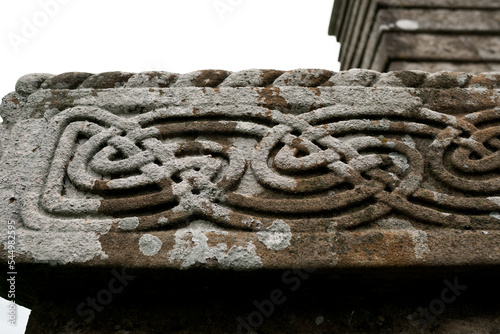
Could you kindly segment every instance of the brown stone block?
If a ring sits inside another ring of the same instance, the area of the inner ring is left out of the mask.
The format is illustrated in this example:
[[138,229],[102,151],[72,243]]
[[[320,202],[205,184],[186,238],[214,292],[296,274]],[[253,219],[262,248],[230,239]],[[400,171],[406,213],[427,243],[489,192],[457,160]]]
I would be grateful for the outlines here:
[[[28,333],[63,331],[73,316],[82,334],[111,332],[152,333],[162,326],[172,333],[216,333],[234,330],[240,316],[254,312],[237,306],[234,292],[251,286],[250,303],[258,287],[269,295],[282,283],[289,290],[315,272],[323,287],[352,278],[377,277],[382,281],[427,276],[435,279],[463,274],[477,280],[476,271],[497,273],[500,263],[500,114],[499,75],[444,72],[401,71],[382,73],[363,69],[337,73],[316,69],[288,71],[253,70],[234,72],[215,70],[178,74],[165,72],[129,73],[112,72],[93,75],[79,73],[27,75],[18,80],[16,91],[6,96],[1,106],[0,217],[3,262],[14,261],[7,275],[17,277],[17,301],[34,309]],[[302,296],[304,304],[292,302],[272,321],[251,327],[274,333],[288,332],[287,324],[301,333],[375,331],[378,317],[369,315],[380,307],[374,296],[364,311],[367,315],[354,326],[334,314],[350,315],[346,308],[328,306],[327,300],[310,307],[311,297],[320,298],[322,287]],[[433,300],[417,298],[396,314],[391,328],[415,333],[418,329],[407,322],[412,309]],[[93,296],[106,308],[109,318],[86,322]],[[175,320],[157,320],[152,324],[139,319],[156,307],[165,307]],[[209,307],[214,328],[204,329],[201,314]],[[485,329],[493,328],[495,310],[480,322]],[[401,302],[394,299],[380,316],[385,319]],[[464,306],[450,314],[465,314],[468,321],[476,314]],[[443,330],[453,330],[452,316],[440,320]],[[142,310],[136,306],[158,295],[169,301],[156,300]],[[4,278],[0,293],[8,298],[10,283]],[[200,302],[189,314],[189,301]],[[190,325],[186,313],[197,319]],[[369,285],[366,294],[380,287]],[[120,291],[138,284],[122,295]],[[350,299],[351,290],[341,298]]]

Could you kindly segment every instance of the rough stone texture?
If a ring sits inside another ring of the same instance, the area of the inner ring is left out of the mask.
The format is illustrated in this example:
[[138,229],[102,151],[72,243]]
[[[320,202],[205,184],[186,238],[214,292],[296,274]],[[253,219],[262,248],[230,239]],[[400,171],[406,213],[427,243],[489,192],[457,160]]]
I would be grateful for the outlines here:
[[[5,138],[2,153],[2,217],[18,222],[18,251],[34,263],[82,263],[185,268],[198,264],[232,269],[283,268],[298,265],[309,267],[498,263],[500,254],[488,252],[497,242],[500,199],[497,121],[499,117],[497,74],[398,72],[385,74],[359,70],[337,73],[321,70],[300,70],[288,72],[254,71],[239,72],[205,71],[179,75],[167,73],[141,73],[65,74],[54,77],[36,75],[21,77],[16,92],[6,97],[2,106]],[[431,246],[478,238],[490,241],[482,248],[475,245],[473,252],[459,253],[470,249],[465,243],[455,257],[441,258],[444,247]],[[360,242],[372,251],[358,254],[347,250]],[[304,245],[304,235],[317,241]],[[323,253],[323,245],[335,245]],[[262,87],[270,74],[273,80]],[[390,255],[397,248],[398,256]]]
[[398,61],[394,61],[390,63],[389,71],[412,70],[417,70],[421,68],[426,68],[430,72],[449,71],[454,72],[463,71],[469,73],[499,72],[500,72],[500,64],[482,63],[473,63],[475,62],[467,63],[439,62],[424,62]]
[[[329,33],[336,36],[342,46],[339,59],[343,69],[364,68],[380,71],[401,70],[422,70],[432,72],[436,69],[478,73],[495,69],[500,62],[499,52],[500,44],[498,36],[500,29],[500,1],[496,0],[485,1],[439,0],[352,0],[354,1],[338,0],[335,4]],[[453,63],[453,66],[437,67],[434,63]]]
[[[181,75],[167,72],[40,75],[24,75],[16,85],[16,91],[4,97],[0,110],[3,119],[0,176],[0,227],[6,232],[8,220],[16,222],[16,257],[26,276],[19,281],[19,301],[31,307],[34,299],[53,289],[72,290],[80,277],[99,293],[100,281],[95,278],[113,268],[134,269],[147,293],[167,277],[171,281],[164,289],[178,285],[189,289],[184,277],[200,276],[195,285],[212,286],[218,279],[208,277],[218,272],[228,282],[245,274],[258,276],[266,272],[301,268],[319,271],[323,277],[351,272],[364,273],[417,270],[435,275],[437,270],[466,272],[500,265],[500,127],[500,74],[488,73],[475,75],[457,72],[428,73],[419,71],[380,73],[368,70],[341,72],[302,69],[293,71],[253,70],[232,73],[225,71],[199,71]],[[49,326],[44,317],[35,312],[31,326]],[[7,261],[7,235],[2,233],[2,261]],[[321,324],[336,312],[331,309],[329,315],[318,314],[314,320]],[[495,325],[494,314],[485,318],[484,329]],[[405,329],[409,326],[401,312],[397,321]],[[72,293],[67,302],[79,304],[80,297]],[[150,333],[139,326],[133,333]],[[48,306],[39,300],[38,309]],[[5,279],[0,292],[5,295]],[[476,313],[463,310],[471,318]]]

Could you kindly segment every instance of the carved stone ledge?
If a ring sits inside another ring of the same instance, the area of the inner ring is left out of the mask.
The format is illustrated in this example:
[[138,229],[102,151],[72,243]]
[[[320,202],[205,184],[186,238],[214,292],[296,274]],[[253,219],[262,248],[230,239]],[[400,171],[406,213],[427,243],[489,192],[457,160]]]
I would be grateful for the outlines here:
[[[487,268],[500,266],[500,74],[430,73],[415,71],[381,73],[365,70],[334,73],[323,70],[272,71],[252,70],[233,73],[222,71],[202,71],[181,75],[162,72],[46,75],[28,75],[19,80],[15,92],[5,96],[0,111],[3,118],[0,178],[0,226],[6,231],[9,220],[16,223],[16,251],[19,264],[51,273],[50,264],[92,279],[91,269],[126,268],[138,270],[201,270],[258,272],[296,268],[336,272],[344,270],[377,270],[451,268]],[[33,283],[25,296],[41,294],[47,286]],[[0,259],[7,261],[8,234],[0,233],[4,247]]]
[[[301,70],[288,72],[255,70],[242,72],[204,71],[183,75],[158,73],[81,75],[77,73],[55,76],[33,75],[21,78],[16,91],[3,100],[4,133],[2,155],[2,221],[15,220],[19,227],[19,252],[24,253],[28,262],[76,263],[174,267],[185,268],[198,264],[214,267],[242,269],[273,268],[302,265],[306,267],[497,263],[500,253],[489,254],[490,246],[497,246],[500,215],[499,142],[497,124],[500,119],[497,88],[500,81],[497,74],[398,72],[384,74],[359,70],[337,73],[319,70]],[[459,240],[470,240],[455,246],[463,248],[454,257],[445,245]],[[158,78],[175,77],[167,88],[157,88]],[[373,249],[369,252],[348,252],[356,243]],[[469,252],[472,244],[489,244],[484,249],[476,246]],[[267,80],[271,87],[255,87]],[[56,86],[74,89],[42,88]]]

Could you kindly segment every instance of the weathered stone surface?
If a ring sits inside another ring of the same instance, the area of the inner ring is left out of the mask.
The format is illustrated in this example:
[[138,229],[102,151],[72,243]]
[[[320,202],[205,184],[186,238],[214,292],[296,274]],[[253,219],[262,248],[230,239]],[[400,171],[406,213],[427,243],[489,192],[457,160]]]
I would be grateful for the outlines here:
[[[2,106],[4,137],[2,153],[2,224],[13,219],[18,225],[17,251],[30,263],[84,263],[88,265],[117,265],[186,268],[197,266],[242,270],[263,268],[437,265],[458,265],[500,263],[500,253],[489,251],[499,245],[500,182],[497,175],[499,147],[496,123],[500,116],[497,74],[472,75],[461,73],[392,72],[387,74],[356,70],[340,73],[318,70],[275,72],[253,70],[244,72],[204,71],[183,75],[155,73],[131,74],[66,74],[41,81],[39,75],[23,77],[17,92],[6,97]],[[23,89],[37,86],[75,87],[71,89]],[[456,257],[447,246],[455,244]],[[356,245],[370,248],[360,253]]]
[[[125,267],[137,271],[146,270],[145,286],[189,270],[204,277],[212,270],[230,274],[299,268],[321,271],[327,275],[344,271],[405,270],[416,268],[432,273],[434,268],[486,268],[500,265],[500,187],[499,168],[500,74],[490,73],[475,75],[466,73],[406,71],[386,73],[364,70],[335,73],[328,70],[302,70],[290,71],[252,70],[232,73],[225,71],[199,71],[181,75],[167,72],[40,75],[23,76],[13,92],[4,98],[0,110],[3,120],[0,177],[0,225],[5,232],[9,221],[15,222],[17,261],[28,274],[19,297],[27,304],[53,284],[75,285],[74,274],[89,282],[96,279],[93,270]],[[3,261],[8,257],[8,235],[1,232]],[[63,271],[58,278],[52,277],[57,268]]]
[[[482,2],[473,1],[465,2],[457,0],[446,1],[416,0],[405,1],[401,0],[356,0],[352,1],[336,1],[329,34],[335,35],[342,44],[340,59],[343,69],[359,67],[382,71],[393,69],[433,71],[432,62],[454,62],[456,71],[468,71],[469,67],[461,67],[461,63],[483,63],[488,67],[496,66],[500,61],[497,55],[500,11],[500,2],[495,0]],[[400,68],[407,61],[412,61],[412,67]],[[392,62],[398,62],[398,67],[393,67]],[[449,68],[439,68],[444,71]],[[479,70],[472,73],[478,73],[483,70]]]
[[392,61],[388,70],[390,71],[411,70],[409,71],[417,70],[423,67],[427,69],[431,72],[447,71],[454,72],[458,72],[463,71],[469,73],[499,72],[500,72],[500,64],[468,62],[464,63],[442,62],[425,62],[397,61]]

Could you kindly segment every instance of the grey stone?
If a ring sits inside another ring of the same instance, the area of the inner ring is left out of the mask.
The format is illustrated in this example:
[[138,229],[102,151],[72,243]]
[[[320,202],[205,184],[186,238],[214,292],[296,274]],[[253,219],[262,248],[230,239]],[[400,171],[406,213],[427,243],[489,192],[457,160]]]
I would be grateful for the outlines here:
[[[221,268],[245,269],[241,261],[231,262],[231,258],[254,256],[262,266],[271,265],[256,244],[272,251],[281,251],[293,244],[293,235],[304,229],[321,233],[321,219],[304,219],[301,213],[331,210],[342,197],[333,193],[324,195],[330,204],[302,200],[309,192],[329,190],[328,178],[305,182],[277,171],[286,169],[290,173],[312,168],[316,164],[328,164],[333,173],[341,177],[369,169],[381,162],[374,156],[354,158],[360,148],[381,145],[392,151],[386,157],[402,177],[417,165],[399,145],[415,151],[425,145],[440,147],[447,143],[437,137],[434,143],[420,140],[411,133],[432,130],[416,120],[406,125],[391,121],[391,116],[414,118],[416,112],[433,123],[442,118],[448,126],[457,127],[457,114],[463,113],[464,106],[454,106],[459,95],[471,100],[467,117],[496,105],[497,91],[489,90],[499,82],[496,75],[474,76],[463,73],[442,72],[430,75],[424,72],[398,72],[382,74],[374,71],[362,70],[334,73],[327,71],[301,69],[287,72],[254,70],[232,73],[221,71],[200,71],[182,75],[160,72],[137,74],[105,73],[80,79],[80,87],[62,89],[66,77],[73,87],[76,75],[67,74],[41,82],[40,75],[22,77],[23,85],[28,87],[59,85],[57,89],[40,89],[14,102],[15,94],[5,98],[1,109],[8,136],[4,140],[2,161],[3,217],[20,222],[18,252],[32,255],[35,262],[86,262],[92,249],[96,259],[106,262],[113,255],[96,244],[74,244],[71,260],[61,259],[60,250],[43,246],[38,252],[26,241],[49,232],[57,239],[67,233],[80,233],[93,240],[114,237],[134,245],[132,235],[145,233],[148,237],[139,242],[142,253],[151,256],[164,251],[150,234],[168,246],[174,239],[175,225],[192,216],[204,216],[217,225],[251,232],[236,245],[219,248],[218,262]],[[227,142],[210,139],[211,131],[227,131],[265,138],[260,144],[254,139],[241,139],[228,146]],[[333,132],[345,133],[338,141],[322,137],[320,129],[311,125],[330,117],[342,117],[344,121],[328,125]],[[427,214],[434,220],[444,219],[454,226],[474,224],[467,215],[453,215],[445,211]],[[338,219],[333,215],[327,228],[336,233],[346,227],[361,224],[364,220],[351,215]],[[119,196],[119,192],[165,182],[167,186],[158,194],[140,193],[131,198]],[[204,129],[204,123],[178,124],[178,118],[195,120],[199,117],[217,117],[225,120]],[[495,221],[499,203],[479,197],[487,211],[481,219]],[[401,184],[401,191],[411,193],[417,190],[423,176],[415,174]],[[435,101],[425,94],[427,88],[442,90],[443,95],[450,89],[463,89],[450,98],[443,97]],[[278,198],[264,200],[268,187],[290,194],[291,206]],[[207,263],[209,257],[182,261],[178,253],[168,265],[186,267],[186,263]],[[295,158],[291,148],[297,140],[304,141],[305,158]],[[267,218],[265,212],[275,212],[298,216],[290,221]],[[381,137],[361,136],[359,140],[347,134],[364,130],[381,132]],[[394,126],[405,126],[405,136],[384,138]],[[285,142],[285,148],[270,161],[270,152],[279,139]],[[149,211],[149,207],[162,203],[174,205],[159,214]],[[175,160],[178,153],[194,149],[206,153]],[[262,217],[237,211],[237,205],[262,212]],[[352,165],[340,163],[337,151],[352,156]],[[185,140],[182,131],[199,133],[200,137],[192,142]],[[162,118],[166,123],[171,117],[174,121],[167,128],[162,125],[144,126]],[[318,144],[333,147],[323,153],[312,143],[318,139]],[[495,193],[496,182],[489,182],[489,195]],[[254,87],[266,84],[270,77],[274,78],[270,87]],[[287,231],[277,229],[277,222],[287,227]],[[159,235],[152,234],[151,229],[161,228]],[[229,245],[221,235],[219,245]],[[483,181],[477,181],[476,187],[483,187]],[[258,118],[269,119],[263,125]],[[344,199],[356,194],[347,192]],[[220,201],[234,204],[219,205]],[[465,169],[475,164],[470,161]],[[337,253],[332,258],[337,263]]]
[[[452,72],[401,71],[386,73],[357,69],[336,73],[327,70],[299,69],[291,71],[252,70],[233,73],[219,70],[178,74],[165,72],[81,74],[68,73],[43,79],[40,75],[24,76],[14,93],[6,95],[0,108],[2,141],[0,165],[0,228],[7,232],[9,222],[15,222],[18,263],[26,266],[27,281],[36,286],[37,269],[52,273],[56,268],[95,279],[93,270],[119,267],[178,275],[198,271],[257,273],[261,271],[301,268],[320,269],[328,272],[373,268],[484,267],[500,264],[500,235],[500,182],[497,174],[500,145],[496,136],[500,112],[500,73],[473,74]],[[2,232],[0,260],[8,261],[9,236]],[[29,292],[20,292],[20,299],[29,299]],[[33,288],[32,294],[43,294],[43,289]]]
[[440,62],[398,61],[392,61],[388,70],[391,71],[410,70],[411,71],[416,70],[420,68],[425,68],[432,72],[446,71],[457,72],[475,73],[492,72],[500,72],[500,64],[494,63],[470,62],[462,62],[458,63],[452,62]]
[[29,74],[22,77],[17,81],[16,86],[16,92],[24,96],[29,95],[34,92],[38,90],[42,84],[48,79],[54,76],[51,74],[44,74]]
[[[374,57],[370,64],[368,61],[362,66],[383,70],[392,63],[393,59],[401,60],[406,59],[411,59],[415,62],[421,59],[425,65],[427,59],[435,59],[437,62],[443,59],[459,63],[462,62],[474,62],[478,64],[491,64],[490,67],[495,65],[500,49],[500,39],[496,36],[456,36],[445,34],[434,34],[386,33],[381,39]],[[419,70],[423,69],[421,64]]]
[[[295,292],[315,271],[329,283],[322,287],[314,286],[315,296],[323,295],[325,286],[343,288],[345,283],[331,283],[331,277],[359,271],[371,283],[375,272],[398,275],[403,272],[439,275],[439,270],[483,271],[500,265],[500,196],[498,123],[500,119],[500,73],[479,73],[404,71],[385,73],[357,69],[336,73],[327,70],[301,69],[290,71],[256,70],[232,72],[217,70],[178,74],[165,72],[81,74],[67,73],[42,79],[43,75],[28,75],[2,102],[0,177],[0,229],[7,231],[15,225],[15,244],[7,233],[0,233],[0,259],[6,263],[14,246],[18,267],[22,266],[16,298],[29,307],[37,299],[27,333],[63,332],[75,317],[80,333],[150,332],[149,310],[168,310],[170,316],[153,324],[163,331],[174,331],[180,319],[188,319],[183,327],[192,333],[204,333],[199,320],[219,311],[213,332],[229,327],[230,317],[241,318],[240,293],[252,288],[250,306],[258,302],[253,291],[270,288],[272,302],[280,291]],[[296,316],[294,328],[348,333],[380,329],[381,318],[394,316],[392,331],[420,331],[407,322],[414,309],[428,305],[427,297],[405,306],[398,302],[383,301],[392,309],[360,323],[347,324],[346,315],[352,314],[351,303],[340,311],[329,303],[305,307],[290,300],[281,313]],[[88,322],[80,316],[93,298],[110,308],[100,315],[109,318]],[[458,328],[450,321],[471,308],[463,307],[438,321],[442,334]],[[261,331],[275,333],[274,327],[289,331],[290,319],[279,318]],[[489,331],[496,324],[494,314],[478,322]],[[364,311],[368,315],[381,308],[376,302]],[[0,282],[3,297],[9,289],[7,279]],[[477,313],[468,311],[467,322]],[[139,312],[134,305],[148,306]],[[477,320],[470,328],[479,329]]]
[[[475,2],[418,0],[409,1],[397,0],[356,0],[352,1],[336,1],[329,34],[336,35],[342,46],[339,59],[344,69],[361,67],[381,71],[387,71],[392,69],[433,71],[432,68],[438,68],[432,62],[443,63],[452,61],[456,63],[482,63],[484,67],[494,67],[499,62],[498,53],[498,33],[500,26],[500,9],[498,1]],[[413,64],[411,68],[401,67],[409,61]],[[397,67],[391,64],[397,62]],[[478,73],[483,70],[479,70],[472,73]]]

